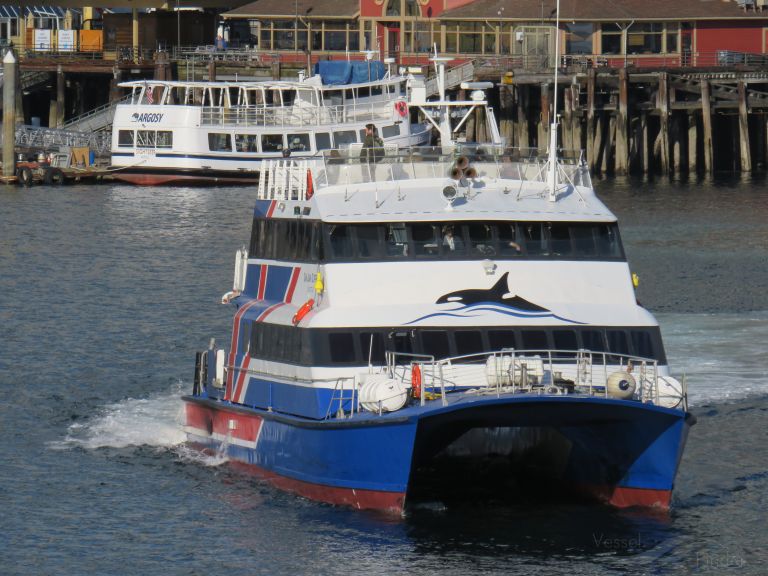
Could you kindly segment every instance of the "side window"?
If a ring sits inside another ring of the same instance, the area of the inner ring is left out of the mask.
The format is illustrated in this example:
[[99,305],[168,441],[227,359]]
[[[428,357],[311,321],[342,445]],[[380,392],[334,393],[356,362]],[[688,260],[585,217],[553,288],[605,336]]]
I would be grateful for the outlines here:
[[439,251],[438,238],[438,225],[428,224],[413,224],[411,228],[415,255],[418,256],[433,256],[437,255]]
[[316,133],[315,136],[316,147],[317,151],[331,149],[332,147],[331,142],[331,138],[329,133]]
[[449,341],[447,332],[443,330],[424,330],[420,333],[422,345],[422,353],[428,355],[434,356],[436,359],[440,359],[450,357]]
[[548,253],[544,231],[544,224],[540,222],[524,222],[522,225],[522,229],[526,250],[529,255],[545,255]]
[[235,147],[237,152],[258,152],[258,135],[248,134],[235,134]]
[[262,152],[278,152],[282,151],[283,147],[283,138],[282,134],[263,134],[261,140]]
[[336,147],[340,147],[346,145],[357,142],[356,132],[352,130],[347,131],[342,131],[334,132],[334,142]]
[[231,152],[232,150],[231,135],[223,133],[209,133],[208,136],[209,150],[214,151]]
[[310,139],[309,134],[288,134],[288,143],[289,149],[293,152],[305,152],[310,150]]
[[119,130],[118,135],[118,147],[134,147],[134,130]]
[[[607,330],[608,350],[619,355],[627,355],[630,353],[628,339],[625,331],[621,330],[611,330]],[[613,359],[618,361],[618,357]]]
[[136,144],[137,148],[154,148],[156,144],[156,131],[138,130],[136,137]]
[[596,233],[597,252],[600,256],[607,257],[621,257],[621,246],[618,233],[618,226],[615,224],[601,224],[597,226]]
[[352,333],[331,333],[329,336],[329,342],[331,361],[335,363],[347,363],[355,361],[354,341]]
[[382,127],[381,132],[381,138],[391,138],[396,137],[400,135],[400,125],[391,125]]
[[570,256],[572,251],[571,246],[569,230],[569,225],[565,223],[552,223],[549,225],[550,245],[551,251],[553,256]]
[[333,224],[329,226],[329,234],[331,254],[332,259],[344,259],[351,258],[353,254],[353,249],[351,233],[351,226],[346,225]]
[[157,131],[156,136],[156,146],[159,148],[173,148],[173,131]]
[[360,346],[363,356],[364,363],[368,365],[369,359],[372,364],[383,364],[385,361],[385,352],[384,339],[382,333],[370,332],[361,332],[359,336]]
[[581,333],[582,348],[595,352],[604,352],[606,347],[603,337],[603,330],[582,330]]
[[464,239],[463,229],[464,227],[460,223],[442,226],[442,253],[445,255],[457,256],[466,254],[466,243]]
[[492,351],[499,351],[505,348],[509,349],[517,348],[514,330],[489,330],[488,334],[490,347]]
[[492,226],[485,223],[469,223],[467,226],[470,250],[473,256],[490,258],[496,254],[492,234]]
[[633,330],[631,333],[631,338],[635,355],[646,358],[654,358],[653,348],[650,333],[646,331]]
[[372,258],[383,259],[383,254],[382,245],[380,241],[380,231],[382,227],[377,225],[359,225],[354,228],[356,229],[358,253],[361,258]]
[[454,333],[457,352],[459,356],[475,354],[480,353],[484,351],[481,332],[477,330],[459,330]]
[[405,224],[401,223],[395,224],[385,224],[385,238],[386,256],[391,258],[408,257],[408,247],[407,230]]
[[572,224],[570,227],[571,236],[573,244],[573,255],[580,257],[593,257],[597,256],[593,233],[595,226],[591,224],[584,225],[582,224]]
[[522,255],[522,239],[518,237],[517,228],[517,224],[513,222],[500,222],[497,227],[498,241],[498,247],[500,255],[507,257],[513,257]]
[[[400,331],[396,332],[391,332],[388,336],[387,350],[403,353],[413,353],[413,347],[411,333],[407,331]],[[411,360],[409,357],[405,356],[396,358],[396,363],[401,364],[409,364]]]
[[579,347],[578,344],[576,332],[574,330],[556,329],[552,331],[554,349],[560,351],[555,353],[557,357],[573,357],[576,355],[564,351],[577,351]]
[[545,331],[541,330],[522,330],[521,333],[522,343],[523,349],[532,350],[546,350],[549,348],[547,340],[547,335]]

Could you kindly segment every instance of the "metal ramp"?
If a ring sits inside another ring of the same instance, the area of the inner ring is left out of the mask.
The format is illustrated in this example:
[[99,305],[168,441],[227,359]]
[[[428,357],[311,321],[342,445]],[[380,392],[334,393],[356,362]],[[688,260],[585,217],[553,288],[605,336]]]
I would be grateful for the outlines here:
[[[470,61],[445,70],[445,90],[458,86],[463,82],[471,82],[474,78],[474,63]],[[426,97],[433,96],[439,94],[437,77],[433,77],[425,82],[426,92]]]
[[15,135],[16,147],[38,149],[47,151],[69,147],[87,147],[98,156],[109,156],[111,149],[111,132],[81,132],[77,131],[20,125],[16,127]]
[[71,131],[88,132],[93,132],[107,130],[111,130],[117,104],[118,105],[130,102],[131,94],[120,99],[110,102],[78,116],[71,118],[63,124],[63,129]]

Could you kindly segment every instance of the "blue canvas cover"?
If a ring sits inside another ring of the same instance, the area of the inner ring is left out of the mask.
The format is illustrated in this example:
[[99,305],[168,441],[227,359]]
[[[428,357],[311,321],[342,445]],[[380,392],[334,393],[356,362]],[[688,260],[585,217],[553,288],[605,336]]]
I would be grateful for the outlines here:
[[315,66],[314,73],[320,75],[324,85],[340,85],[354,83],[360,83],[378,80],[384,77],[386,70],[383,63],[379,61],[318,61]]

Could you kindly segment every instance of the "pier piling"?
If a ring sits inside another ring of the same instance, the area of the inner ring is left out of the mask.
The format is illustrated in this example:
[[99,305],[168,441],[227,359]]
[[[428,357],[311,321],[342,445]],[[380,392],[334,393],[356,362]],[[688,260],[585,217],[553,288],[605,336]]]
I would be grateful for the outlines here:
[[3,151],[2,155],[3,165],[3,177],[8,178],[15,174],[15,148],[16,82],[16,72],[17,62],[13,52],[9,48],[3,60],[3,74],[4,78],[3,87]]

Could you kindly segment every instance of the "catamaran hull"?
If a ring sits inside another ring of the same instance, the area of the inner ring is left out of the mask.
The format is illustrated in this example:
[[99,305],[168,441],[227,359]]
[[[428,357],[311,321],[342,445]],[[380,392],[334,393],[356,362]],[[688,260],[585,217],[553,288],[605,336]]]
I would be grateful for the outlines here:
[[551,468],[556,480],[567,492],[585,494],[617,507],[643,506],[668,509],[679,462],[693,417],[681,411],[617,400],[586,398],[516,396],[511,398],[473,398],[444,407],[412,407],[395,414],[338,421],[310,421],[243,407],[225,402],[185,396],[187,438],[191,444],[204,449],[219,452],[278,487],[313,500],[398,514],[403,511],[410,486],[421,468],[434,458],[456,455],[472,457],[511,456],[529,448],[531,434],[519,431],[547,431],[536,435],[560,439],[556,444],[539,443],[550,454],[558,453],[561,463]]

